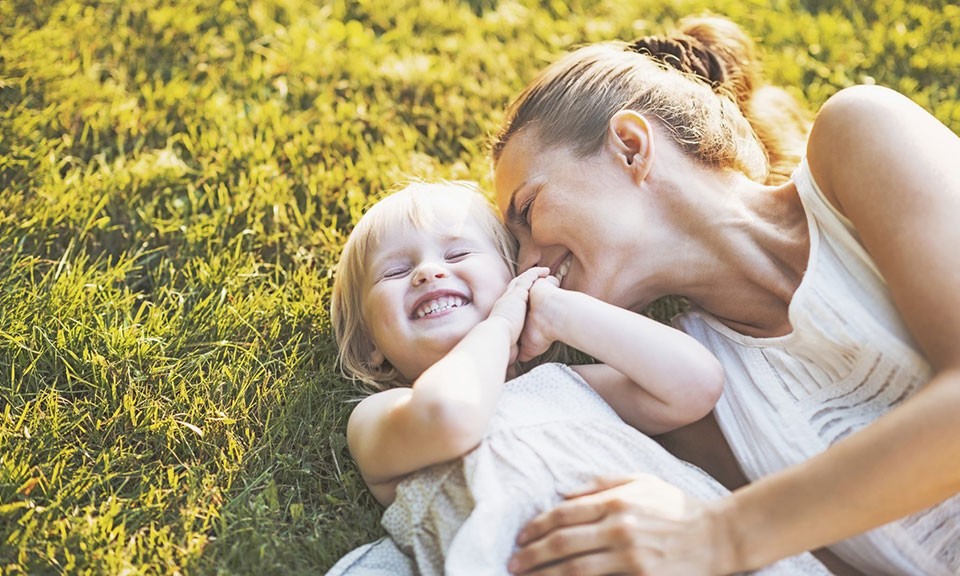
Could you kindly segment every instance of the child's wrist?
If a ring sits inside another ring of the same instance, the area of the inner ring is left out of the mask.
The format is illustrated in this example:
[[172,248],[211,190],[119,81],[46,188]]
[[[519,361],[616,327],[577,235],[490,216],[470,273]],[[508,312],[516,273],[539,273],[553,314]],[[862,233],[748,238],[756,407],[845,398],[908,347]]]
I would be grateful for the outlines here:
[[583,294],[576,292],[559,289],[548,302],[542,314],[543,322],[542,331],[545,337],[553,341],[566,341],[576,327],[571,325],[571,313],[578,304],[577,299]]
[[519,337],[522,326],[515,326],[515,322],[506,316],[494,313],[481,323],[492,327],[497,326],[502,327],[509,342],[516,341]]

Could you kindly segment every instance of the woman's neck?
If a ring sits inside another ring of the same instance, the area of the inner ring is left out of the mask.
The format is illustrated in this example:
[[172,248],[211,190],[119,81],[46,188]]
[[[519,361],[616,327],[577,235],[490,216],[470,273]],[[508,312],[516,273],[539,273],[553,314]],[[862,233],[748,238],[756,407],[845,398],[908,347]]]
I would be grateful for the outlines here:
[[804,275],[809,257],[809,232],[805,212],[792,181],[776,187],[762,186],[739,175],[731,177],[730,186],[717,202],[704,204],[699,216],[701,220],[698,229],[707,231],[697,236],[701,242],[703,261],[691,270],[691,278],[683,295],[733,329],[744,334],[757,337],[769,337],[785,335],[792,331],[788,315],[789,304]]

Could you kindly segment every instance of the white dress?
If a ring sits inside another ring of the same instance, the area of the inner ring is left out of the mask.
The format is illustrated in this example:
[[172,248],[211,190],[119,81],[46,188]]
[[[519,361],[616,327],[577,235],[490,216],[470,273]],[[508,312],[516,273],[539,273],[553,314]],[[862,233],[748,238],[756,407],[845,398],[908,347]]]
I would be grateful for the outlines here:
[[[700,499],[713,499],[728,493],[720,484],[699,469],[672,456],[657,443],[622,421],[607,403],[569,367],[559,364],[545,364],[507,383],[483,442],[465,457],[416,472],[399,484],[396,499],[383,515],[382,524],[390,537],[360,548],[343,558],[327,575],[409,574],[504,575],[515,537],[528,520],[562,500],[562,493],[576,490],[597,475],[619,475],[642,472],[655,474]],[[812,556],[807,554],[783,561],[761,573],[786,575],[829,574]]]
[[[849,221],[825,200],[804,161],[793,175],[809,224],[810,252],[806,272],[789,305],[789,318],[794,331],[779,338],[752,338],[738,333],[702,311],[694,310],[678,318],[676,324],[716,354],[726,370],[726,387],[714,413],[747,478],[754,480],[807,459],[867,425],[922,388],[931,377],[931,368],[910,336],[891,299],[885,283]],[[939,505],[830,547],[844,560],[868,574],[943,576],[960,574],[960,495]],[[958,462],[943,462],[944,466],[957,467]]]

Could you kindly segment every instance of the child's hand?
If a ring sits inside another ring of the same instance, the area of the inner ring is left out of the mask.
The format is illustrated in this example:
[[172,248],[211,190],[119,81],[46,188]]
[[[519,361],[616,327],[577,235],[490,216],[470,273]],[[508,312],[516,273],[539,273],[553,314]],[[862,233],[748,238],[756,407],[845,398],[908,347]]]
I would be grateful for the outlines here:
[[557,278],[553,276],[547,276],[536,280],[530,291],[528,311],[519,344],[518,360],[526,362],[544,353],[556,339],[553,328],[553,322],[559,312],[556,296],[560,291]]
[[511,331],[511,342],[516,342],[519,338],[524,325],[531,288],[538,279],[546,277],[549,273],[549,268],[543,267],[537,267],[526,270],[511,281],[504,293],[495,303],[490,313],[489,318],[500,317],[506,319]]

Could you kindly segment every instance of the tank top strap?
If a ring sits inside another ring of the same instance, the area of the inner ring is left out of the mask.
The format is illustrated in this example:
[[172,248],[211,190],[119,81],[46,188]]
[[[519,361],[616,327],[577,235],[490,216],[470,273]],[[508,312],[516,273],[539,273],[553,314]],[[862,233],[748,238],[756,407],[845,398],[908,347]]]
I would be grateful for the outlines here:
[[877,279],[882,277],[875,264],[864,247],[853,223],[828,200],[815,180],[811,171],[805,156],[791,176],[810,221],[811,233],[815,230],[823,232],[817,235],[829,238],[838,253],[852,256],[857,265],[867,267]]

